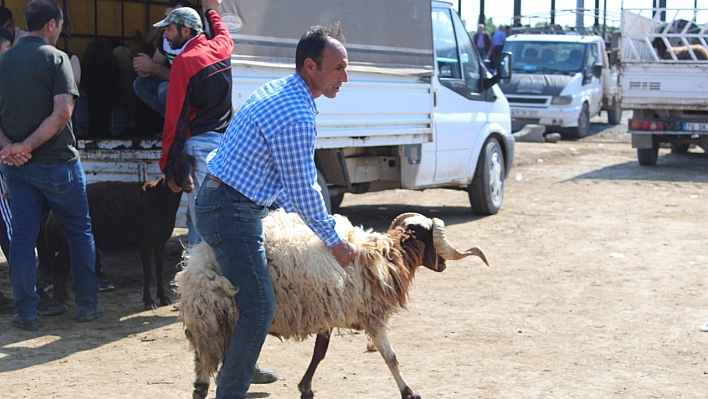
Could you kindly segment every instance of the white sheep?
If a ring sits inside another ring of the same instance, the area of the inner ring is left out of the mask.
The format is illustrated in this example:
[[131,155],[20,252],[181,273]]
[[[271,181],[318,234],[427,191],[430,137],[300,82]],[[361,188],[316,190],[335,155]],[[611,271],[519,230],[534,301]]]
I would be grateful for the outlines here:
[[[394,220],[387,233],[383,234],[355,227],[343,216],[335,215],[337,232],[357,246],[355,261],[342,268],[323,243],[303,222],[297,215],[276,210],[263,220],[266,254],[276,297],[276,311],[270,333],[281,338],[301,341],[313,334],[317,336],[312,361],[298,386],[302,398],[313,398],[311,383],[317,365],[324,358],[332,328],[364,330],[375,344],[391,371],[404,399],[421,398],[406,383],[398,368],[398,363],[387,337],[387,322],[392,315],[406,306],[410,286],[418,266],[422,265],[439,273],[446,268],[445,260],[457,260],[474,254],[488,264],[484,254],[477,246],[461,253],[446,240],[443,221],[412,213],[402,214]],[[203,399],[207,393],[210,380],[223,360],[239,314],[233,298],[237,290],[222,274],[212,249],[206,244],[201,244],[194,249],[183,270],[176,275],[175,282],[181,298],[180,317],[185,327],[185,333],[195,352],[195,368],[194,399]]]

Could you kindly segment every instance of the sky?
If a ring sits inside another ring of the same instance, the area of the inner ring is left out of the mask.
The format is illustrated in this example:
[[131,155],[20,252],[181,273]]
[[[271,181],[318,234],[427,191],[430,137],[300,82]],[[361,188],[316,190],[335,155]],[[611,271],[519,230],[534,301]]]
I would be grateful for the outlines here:
[[[514,0],[485,0],[485,14],[487,18],[491,17],[496,25],[511,23],[514,9]],[[600,14],[602,15],[604,4],[607,3],[608,25],[612,25],[610,20],[613,14],[618,21],[622,5],[625,9],[644,8],[651,8],[654,0],[600,0]],[[551,0],[521,0],[521,15],[524,16],[542,13],[550,14]],[[477,23],[479,16],[480,0],[462,0],[462,19],[466,20],[468,29]],[[563,10],[576,9],[577,0],[555,0],[557,13],[556,23],[563,25],[575,26],[575,14],[569,13],[565,16],[560,16],[558,11]],[[667,8],[692,9],[696,1],[699,8],[708,8],[708,0],[666,0]],[[594,13],[585,13],[585,26],[594,24]],[[595,0],[584,0],[584,9],[593,9],[595,5]],[[447,0],[452,2],[457,10],[459,0]],[[544,19],[532,19],[531,26]],[[528,24],[530,19],[522,19],[522,24]]]

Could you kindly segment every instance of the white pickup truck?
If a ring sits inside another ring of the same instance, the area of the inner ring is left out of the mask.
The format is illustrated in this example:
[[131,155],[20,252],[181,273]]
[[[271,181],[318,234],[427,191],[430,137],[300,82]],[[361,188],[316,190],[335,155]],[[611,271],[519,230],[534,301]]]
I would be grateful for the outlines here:
[[[625,9],[622,13],[619,47],[620,53],[620,102],[622,107],[634,109],[633,117],[629,122],[629,131],[632,136],[632,146],[637,149],[638,160],[641,165],[656,165],[658,158],[658,151],[661,144],[666,143],[670,145],[673,152],[686,152],[692,144],[708,150],[708,60],[698,58],[694,51],[686,51],[684,57],[671,47],[698,44],[706,49],[706,31],[708,20],[708,10],[704,9]],[[661,58],[657,48],[665,49]]]
[[584,137],[589,133],[590,119],[606,109],[609,122],[613,124],[619,123],[621,118],[621,109],[617,99],[617,69],[611,66],[605,50],[605,41],[599,36],[588,36],[545,34],[518,34],[508,38],[503,51],[514,54],[513,76],[510,83],[502,88],[511,106],[512,127],[515,132],[527,124],[538,124],[545,125],[548,131],[557,131],[570,134],[576,137]]
[[[482,215],[495,214],[502,205],[505,181],[513,162],[515,141],[511,133],[509,106],[496,81],[511,75],[511,56],[504,56],[497,76],[488,73],[458,15],[450,3],[426,0],[376,2],[352,0],[331,7],[315,0],[224,0],[218,11],[229,29],[235,44],[232,60],[233,104],[236,110],[260,84],[293,73],[295,48],[299,37],[312,25],[340,21],[349,55],[348,79],[335,99],[319,98],[315,157],[325,201],[336,209],[345,194],[399,188],[411,189],[446,188],[467,190],[473,212]],[[158,142],[146,140],[80,140],[82,159],[89,180],[146,180],[161,176],[156,164],[160,151]]]

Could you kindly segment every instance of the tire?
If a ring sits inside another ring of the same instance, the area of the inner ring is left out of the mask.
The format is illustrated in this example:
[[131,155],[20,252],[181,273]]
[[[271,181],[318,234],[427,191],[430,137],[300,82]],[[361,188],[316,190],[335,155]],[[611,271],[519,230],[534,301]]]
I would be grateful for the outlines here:
[[590,128],[590,124],[589,107],[587,103],[584,103],[578,118],[578,126],[571,129],[571,133],[574,137],[579,138],[586,137],[589,133]]
[[333,211],[339,210],[342,202],[343,201],[344,193],[334,196],[330,197],[330,200]]
[[321,189],[321,193],[328,213],[332,215],[332,205],[330,196],[326,181],[321,173],[317,170],[317,182]]
[[656,165],[658,157],[658,150],[659,150],[658,146],[655,146],[651,148],[638,148],[637,151],[638,161],[640,165],[645,166],[652,166]]
[[690,147],[690,144],[684,143],[671,143],[671,152],[675,154],[682,154],[687,153]]
[[622,113],[622,109],[616,99],[613,103],[613,104],[612,108],[607,110],[608,123],[610,124],[614,124],[615,125],[620,123],[621,121]]
[[485,143],[480,154],[473,180],[467,189],[472,211],[478,215],[492,215],[497,213],[501,207],[503,201],[505,169],[504,156],[500,145],[496,138],[489,137]]

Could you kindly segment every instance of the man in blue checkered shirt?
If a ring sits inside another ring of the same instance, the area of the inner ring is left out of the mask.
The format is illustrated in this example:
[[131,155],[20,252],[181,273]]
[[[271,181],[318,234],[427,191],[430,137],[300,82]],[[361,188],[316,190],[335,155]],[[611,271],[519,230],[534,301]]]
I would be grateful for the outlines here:
[[296,52],[296,73],[268,83],[257,90],[244,102],[228,127],[219,147],[211,153],[207,161],[208,175],[201,187],[195,206],[197,230],[214,251],[224,274],[239,291],[235,298],[240,314],[221,372],[221,380],[216,393],[216,399],[246,398],[255,365],[275,312],[275,297],[266,261],[261,220],[275,201],[289,212],[297,212],[305,222],[323,241],[340,264],[344,266],[353,260],[355,246],[335,233],[335,222],[327,212],[317,181],[317,173],[314,162],[316,131],[315,117],[318,111],[314,100],[321,95],[333,99],[346,79],[347,55],[339,27],[312,27],[299,41]]

